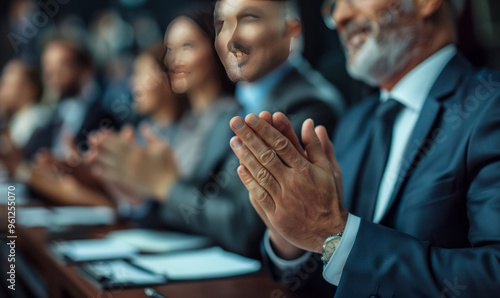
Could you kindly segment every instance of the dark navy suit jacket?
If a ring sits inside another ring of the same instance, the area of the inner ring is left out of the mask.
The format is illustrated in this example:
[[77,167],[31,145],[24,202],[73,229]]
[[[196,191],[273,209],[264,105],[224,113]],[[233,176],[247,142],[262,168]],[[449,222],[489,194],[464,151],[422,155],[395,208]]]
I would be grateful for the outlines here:
[[[118,130],[121,126],[121,121],[119,121],[115,115],[110,113],[103,107],[101,97],[97,98],[87,107],[82,125],[75,136],[75,142],[80,150],[88,150],[88,144],[87,139],[89,135],[99,130],[104,129]],[[34,132],[24,149],[24,157],[29,160],[33,158],[38,151],[43,148],[51,148],[56,141],[54,138],[54,122],[57,117],[57,110],[53,112],[51,117],[52,121],[48,121],[46,125],[41,127]]]
[[[409,142],[402,169],[387,211],[379,225],[363,218],[353,247],[345,265],[335,297],[500,297],[500,73],[487,70],[476,70],[459,53],[447,65],[435,83],[425,103]],[[334,144],[337,157],[343,172],[345,206],[348,210],[357,199],[354,190],[363,186],[357,184],[362,158],[369,149],[367,140],[374,111],[379,101],[379,96],[373,96],[350,110],[339,124]],[[327,287],[318,283],[319,275],[303,274],[301,278],[290,272],[280,272],[274,267],[273,274],[293,288],[307,283],[307,279],[317,279],[308,286]],[[319,265],[316,274],[324,269]]]

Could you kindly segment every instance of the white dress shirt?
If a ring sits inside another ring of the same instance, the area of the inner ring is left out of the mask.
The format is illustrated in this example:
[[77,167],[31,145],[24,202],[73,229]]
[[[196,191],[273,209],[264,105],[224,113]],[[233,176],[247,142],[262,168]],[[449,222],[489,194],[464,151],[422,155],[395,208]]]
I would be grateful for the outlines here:
[[14,115],[9,124],[10,130],[10,135],[14,144],[19,148],[24,148],[28,142],[35,131],[46,124],[50,116],[51,109],[48,107],[37,104],[31,104],[24,107]]
[[[391,91],[381,90],[380,101],[386,101],[392,99],[399,101],[404,107],[398,115],[393,126],[393,134],[390,152],[384,173],[382,177],[377,199],[373,221],[379,223],[387,210],[401,167],[404,161],[404,154],[410,138],[423,106],[433,85],[449,61],[456,55],[457,51],[455,45],[448,45],[435,53],[413,69],[397,83]],[[339,245],[323,272],[323,276],[330,284],[339,285],[343,269],[354,244],[361,221],[359,217],[349,214],[347,223]],[[264,239],[264,246],[271,260],[281,269],[285,269],[299,265],[310,253],[306,254],[299,259],[288,261],[280,259],[272,250],[268,233]]]
[[243,111],[245,115],[252,113],[258,115],[263,109],[267,99],[276,86],[293,68],[294,64],[298,57],[293,60],[287,60],[279,66],[263,77],[253,82],[241,82],[236,85],[235,94],[237,100],[243,108]]

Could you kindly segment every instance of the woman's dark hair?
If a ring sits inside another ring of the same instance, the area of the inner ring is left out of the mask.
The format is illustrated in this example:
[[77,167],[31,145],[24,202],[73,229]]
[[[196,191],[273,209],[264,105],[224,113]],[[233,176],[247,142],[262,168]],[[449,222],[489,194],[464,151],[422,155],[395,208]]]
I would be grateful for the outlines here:
[[[159,42],[150,46],[144,50],[141,54],[146,54],[153,58],[156,63],[165,75],[168,76],[168,70],[164,63],[163,59],[166,51],[166,47],[163,42]],[[185,95],[172,93],[176,98],[177,108],[178,112],[176,116],[176,120],[179,120],[189,108],[189,101]],[[169,88],[171,88],[170,81],[168,79]]]
[[228,95],[233,95],[235,88],[234,84],[229,79],[222,63],[218,55],[214,44],[216,35],[215,30],[213,12],[214,14],[214,4],[203,3],[197,3],[197,4],[186,7],[177,14],[175,18],[182,17],[186,17],[193,21],[201,30],[209,40],[211,43],[213,56],[216,66],[217,75],[221,84],[223,92]]

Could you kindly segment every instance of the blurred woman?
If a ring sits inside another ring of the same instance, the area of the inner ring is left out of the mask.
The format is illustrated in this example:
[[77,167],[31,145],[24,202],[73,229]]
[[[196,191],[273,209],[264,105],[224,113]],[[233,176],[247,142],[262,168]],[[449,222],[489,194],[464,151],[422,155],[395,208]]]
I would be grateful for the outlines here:
[[163,139],[172,142],[175,138],[177,130],[178,122],[185,113],[189,104],[183,96],[178,96],[173,92],[171,87],[167,69],[163,62],[163,58],[166,50],[164,43],[159,43],[152,46],[140,54],[134,61],[132,78],[131,82],[134,96],[134,106],[137,113],[145,118],[139,125],[138,133],[137,137],[140,143],[144,144],[145,140],[141,133],[141,128],[146,126],[153,130],[154,133]]
[[[214,48],[213,41],[215,37],[212,6],[204,6],[179,15],[169,24],[164,39],[166,48],[163,61],[168,70],[171,89],[181,101],[176,104],[182,106],[183,99],[189,106],[188,110],[173,129],[161,131],[162,118],[171,119],[172,115],[158,112],[151,118],[149,127],[143,122],[139,131],[146,140],[148,135],[155,135],[168,142],[174,154],[171,158],[165,158],[163,169],[175,176],[174,180],[189,181],[205,181],[210,175],[219,158],[225,154],[228,148],[227,144],[230,134],[226,125],[239,108],[233,98],[234,87],[230,82]],[[124,195],[114,195],[122,207],[126,207],[125,200],[134,205],[149,198],[154,198],[168,206],[167,200],[171,202],[181,198],[170,198],[165,201],[163,195],[158,195],[153,189],[163,188],[163,184],[169,184],[160,178],[158,186],[149,175],[151,171],[147,168],[132,165],[133,155],[142,156],[146,160],[147,153],[136,147],[127,152],[131,152],[128,157],[114,154],[115,161],[99,165],[110,175],[102,174],[103,178],[112,189],[119,189]],[[158,72],[152,71],[153,63],[150,56],[143,55],[135,62],[134,90],[136,105],[139,112],[145,114],[171,102],[176,103],[168,90],[158,93],[154,90],[140,91],[160,78],[152,79],[147,75]],[[140,204],[131,209],[142,210],[129,215],[137,219],[146,215],[145,208],[140,208],[151,204]],[[109,159],[112,152],[106,153],[106,146],[101,146],[101,152],[102,160]],[[161,94],[172,99],[163,99],[161,104],[153,100]],[[118,141],[106,141],[111,148],[113,142],[116,149],[121,146]],[[134,177],[128,177],[119,173],[136,173]],[[152,151],[155,144],[145,144]],[[169,156],[168,150],[160,155]],[[116,165],[114,169],[109,168],[109,164]],[[153,163],[163,163],[159,160]],[[176,223],[170,226],[176,228]],[[114,152],[127,150],[115,150]],[[142,162],[142,166],[148,163]],[[169,220],[164,218],[168,224]]]
[[168,26],[165,36],[165,44],[167,48],[164,61],[169,70],[169,75],[173,91],[178,94],[185,94],[189,101],[191,109],[179,124],[178,138],[183,138],[175,150],[182,153],[178,166],[181,177],[193,177],[202,159],[207,157],[207,149],[214,151],[226,149],[227,144],[213,144],[208,149],[206,145],[213,137],[213,130],[215,123],[224,115],[233,114],[238,107],[232,97],[235,88],[230,82],[214,48],[215,34],[211,7],[190,10],[174,19]]
[[[215,32],[213,22],[213,6],[202,6],[179,15],[169,24],[164,39],[166,50],[163,61],[168,69],[171,86],[174,93],[185,96],[190,106],[188,112],[182,117],[168,147],[155,140],[154,134],[145,129],[141,129],[149,144],[144,148],[134,145],[127,146],[120,143],[117,138],[110,137],[100,143],[94,141],[95,158],[89,160],[98,170],[105,181],[127,191],[134,198],[141,197],[142,201],[157,202],[161,204],[161,208],[154,208],[149,210],[160,213],[146,217],[151,218],[160,217],[159,221],[171,228],[202,234],[206,232],[194,226],[186,226],[187,220],[165,214],[171,212],[183,211],[185,192],[193,194],[199,186],[210,180],[223,158],[228,152],[228,144],[231,133],[228,126],[229,121],[239,110],[238,106],[232,98],[234,87],[230,82],[214,48]],[[145,217],[148,212],[139,212]]]

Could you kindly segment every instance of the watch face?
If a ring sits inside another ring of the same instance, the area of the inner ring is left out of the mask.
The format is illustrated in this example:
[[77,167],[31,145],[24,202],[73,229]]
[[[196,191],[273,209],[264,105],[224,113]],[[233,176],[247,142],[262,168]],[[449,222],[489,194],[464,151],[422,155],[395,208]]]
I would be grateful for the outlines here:
[[324,256],[329,260],[337,248],[340,241],[340,237],[336,237],[328,241],[327,242],[325,245],[324,250]]
[[331,241],[330,241],[326,244],[325,249],[325,254],[330,255],[332,255],[336,248],[336,244],[333,240]]

